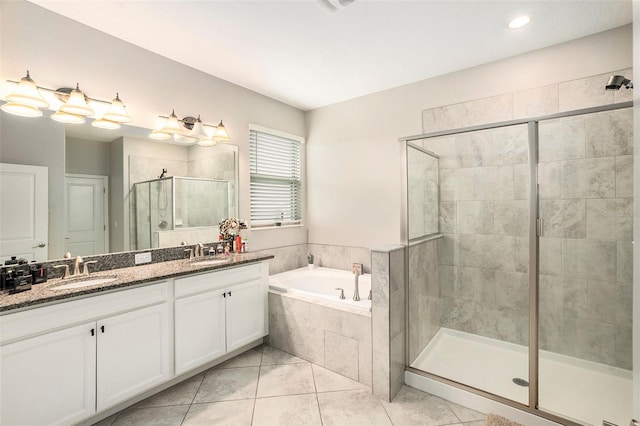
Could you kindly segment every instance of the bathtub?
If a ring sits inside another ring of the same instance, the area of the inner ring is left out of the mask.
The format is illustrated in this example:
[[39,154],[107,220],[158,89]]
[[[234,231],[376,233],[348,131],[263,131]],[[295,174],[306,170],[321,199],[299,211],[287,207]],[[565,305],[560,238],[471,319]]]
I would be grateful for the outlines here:
[[[359,293],[361,300],[357,301],[352,300],[354,289],[354,274],[350,271],[319,267],[312,269],[306,267],[273,275],[269,279],[270,291],[281,294],[323,304],[328,304],[338,309],[365,312],[371,312],[371,302],[368,298],[371,287],[371,274],[364,274],[359,277]],[[340,291],[334,288],[344,288],[345,299],[339,299]]]

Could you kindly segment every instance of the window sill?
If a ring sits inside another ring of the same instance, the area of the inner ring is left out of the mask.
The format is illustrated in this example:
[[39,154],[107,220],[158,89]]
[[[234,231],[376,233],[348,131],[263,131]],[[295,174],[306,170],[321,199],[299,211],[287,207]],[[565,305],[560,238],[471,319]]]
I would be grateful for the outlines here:
[[299,224],[287,224],[279,226],[271,225],[267,226],[255,227],[250,228],[251,231],[260,231],[265,230],[284,229],[301,228],[305,227],[305,225],[301,223]]

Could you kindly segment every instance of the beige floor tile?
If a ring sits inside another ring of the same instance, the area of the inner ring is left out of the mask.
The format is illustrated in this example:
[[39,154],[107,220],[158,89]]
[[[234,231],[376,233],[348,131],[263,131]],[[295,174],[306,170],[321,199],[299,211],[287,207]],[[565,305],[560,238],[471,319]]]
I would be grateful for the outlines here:
[[305,363],[309,362],[305,360],[270,346],[264,346],[263,352],[262,365],[275,365],[284,364]]
[[248,351],[236,356],[221,364],[214,368],[220,369],[227,368],[252,367],[258,367],[261,365],[262,355],[262,349],[261,347],[258,349],[252,349]]
[[133,407],[138,408],[142,408],[166,406],[189,404],[191,404],[202,382],[205,375],[202,373],[175,385],[138,403]]
[[314,364],[313,363],[312,368],[317,392],[322,392],[359,389],[371,389],[366,386],[356,381],[324,368]]
[[384,409],[380,400],[372,395],[369,391],[363,390],[346,391],[318,393],[318,399],[322,421],[324,426],[342,425],[346,426],[365,425],[390,425],[392,424]]
[[179,406],[144,408],[131,408],[122,412],[111,425],[113,426],[172,426],[174,425],[179,426],[182,422],[189,408],[189,405],[177,405]]
[[260,376],[257,395],[258,397],[279,396],[309,393],[314,393],[315,389],[312,372],[310,364],[287,364],[283,365],[262,366],[260,370]]
[[[454,403],[446,400],[443,401],[449,406],[460,421],[464,423],[473,422],[480,422],[484,424],[486,421],[486,415],[477,411],[471,409]],[[432,398],[436,398],[435,396]]]
[[258,398],[255,405],[253,422],[253,426],[271,426],[275,425],[286,426],[321,426],[322,424],[320,417],[317,399],[315,394],[305,394],[303,395],[297,395],[263,398]]
[[114,423],[120,412],[115,414],[114,414],[98,422],[93,424],[92,426],[110,426]]
[[463,423],[463,426],[486,426],[486,420],[480,420],[482,421],[477,421],[467,422]]
[[194,403],[223,401],[227,400],[248,399],[253,399],[255,397],[260,367],[245,367],[243,368],[213,369],[208,371],[194,399]]
[[382,403],[393,423],[399,425],[410,425],[414,424],[427,425],[448,425],[461,422],[460,421],[448,404],[444,400],[407,386],[403,386],[391,403],[384,401]]
[[221,426],[225,425],[232,426],[247,426],[251,425],[254,403],[253,399],[241,400],[198,404],[193,404],[189,410],[182,424],[184,426],[207,426],[212,425]]

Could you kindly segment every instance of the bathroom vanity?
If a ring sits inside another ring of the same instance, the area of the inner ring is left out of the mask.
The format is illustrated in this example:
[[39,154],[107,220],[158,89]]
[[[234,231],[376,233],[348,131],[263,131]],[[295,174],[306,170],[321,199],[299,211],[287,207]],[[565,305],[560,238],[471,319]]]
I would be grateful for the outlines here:
[[268,260],[271,256],[243,255],[220,264],[209,265],[181,260],[120,269],[93,274],[96,278],[106,274],[117,279],[107,283],[56,291],[69,280],[52,280],[35,288],[32,292],[0,296],[1,424],[59,425],[77,423],[117,406],[123,406],[167,385],[214,365],[231,352],[237,352],[259,344],[268,332],[267,318]]

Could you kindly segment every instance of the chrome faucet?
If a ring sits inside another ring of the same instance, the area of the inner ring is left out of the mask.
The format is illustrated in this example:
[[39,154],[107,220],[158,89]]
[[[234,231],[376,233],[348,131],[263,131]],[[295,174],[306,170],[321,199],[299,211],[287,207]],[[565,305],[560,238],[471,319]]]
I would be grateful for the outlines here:
[[85,261],[83,264],[82,275],[84,276],[88,276],[90,275],[90,271],[89,270],[88,265],[99,263],[95,260],[91,260],[93,261]]
[[77,255],[74,260],[74,265],[73,276],[80,276],[81,274],[80,266],[83,262],[82,256]]
[[195,246],[194,251],[194,257],[203,257],[204,255],[204,246],[202,242],[198,242]]
[[352,271],[355,275],[355,282],[353,298],[354,301],[358,301],[360,300],[359,291],[359,277],[362,273],[362,269],[363,265],[359,263],[353,263],[352,266]]

